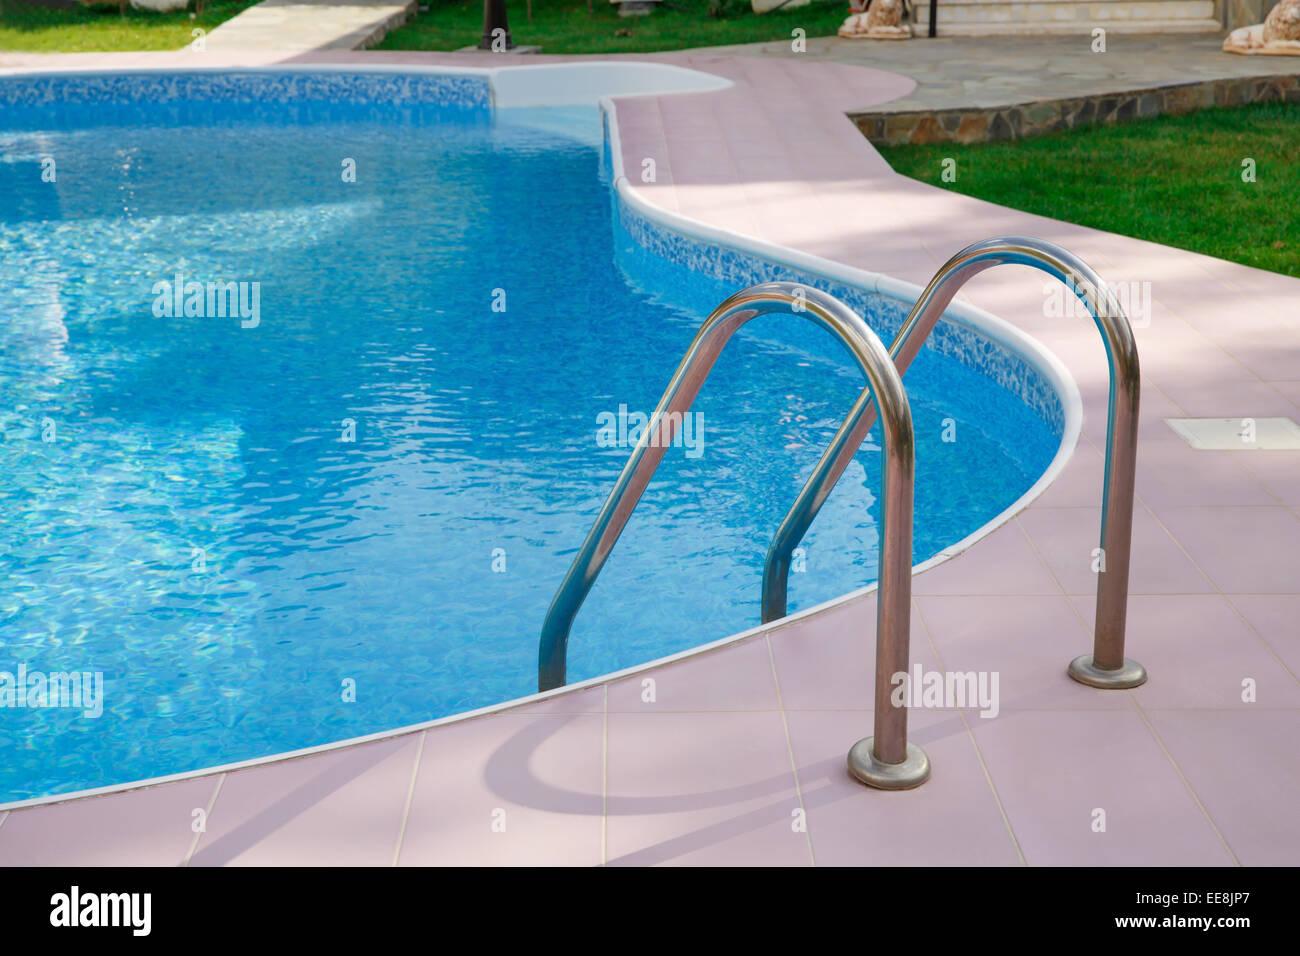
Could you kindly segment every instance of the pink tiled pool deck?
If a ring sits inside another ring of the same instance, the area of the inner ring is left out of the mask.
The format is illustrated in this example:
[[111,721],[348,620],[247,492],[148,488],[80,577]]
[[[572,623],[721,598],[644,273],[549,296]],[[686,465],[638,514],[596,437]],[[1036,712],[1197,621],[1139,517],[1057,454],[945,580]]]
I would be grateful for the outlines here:
[[[734,80],[724,91],[620,99],[616,112],[626,166],[654,157],[659,181],[632,187],[650,204],[749,237],[923,285],[950,255],[973,241],[1007,233],[1040,237],[1070,248],[1110,281],[1151,282],[1152,316],[1136,333],[1144,372],[1127,653],[1147,667],[1150,682],[1132,691],[1095,691],[1066,677],[1067,662],[1090,649],[1108,384],[1106,355],[1092,322],[1044,315],[1045,275],[1022,266],[993,269],[970,282],[959,297],[1014,324],[1059,357],[1080,386],[1083,434],[1068,465],[1041,497],[970,549],[913,579],[912,660],[928,670],[999,672],[1001,712],[989,719],[975,709],[913,709],[909,734],[931,757],[933,778],[917,791],[875,792],[849,779],[846,750],[872,731],[875,593],[869,593],[680,660],[507,709],[342,748],[100,796],[0,811],[0,864],[188,865],[669,864],[776,865],[1300,865],[1300,451],[1197,451],[1162,421],[1171,417],[1300,417],[1300,281],[1179,250],[1014,211],[898,177],[844,115],[909,94],[912,80],[863,66],[680,53],[635,59],[679,64]],[[0,69],[119,69],[140,64],[195,66],[192,53],[0,58]],[[294,63],[503,65],[482,55],[342,53],[293,56]],[[211,55],[202,66],[267,63],[274,57]]]

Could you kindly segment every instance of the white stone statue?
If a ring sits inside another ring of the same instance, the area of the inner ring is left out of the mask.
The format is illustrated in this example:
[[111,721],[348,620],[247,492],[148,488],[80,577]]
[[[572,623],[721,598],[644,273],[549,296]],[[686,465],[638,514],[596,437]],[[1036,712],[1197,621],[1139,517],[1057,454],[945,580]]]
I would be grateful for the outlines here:
[[885,39],[908,39],[912,36],[910,27],[902,24],[902,0],[872,0],[869,11],[851,15],[838,30],[838,36],[849,38]]
[[1263,24],[1233,30],[1224,41],[1223,50],[1227,52],[1249,54],[1300,55],[1300,0],[1282,0],[1270,11]]

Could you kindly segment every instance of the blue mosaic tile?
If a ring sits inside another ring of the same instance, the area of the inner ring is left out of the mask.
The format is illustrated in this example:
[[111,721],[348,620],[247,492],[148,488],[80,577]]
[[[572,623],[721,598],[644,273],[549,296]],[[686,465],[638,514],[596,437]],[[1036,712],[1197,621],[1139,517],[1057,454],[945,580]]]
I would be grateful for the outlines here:
[[[748,254],[684,236],[653,223],[616,197],[617,216],[622,229],[645,249],[666,260],[727,283],[742,286],[771,281],[793,281],[833,294],[858,313],[886,344],[890,343],[905,321],[911,304],[804,272]],[[1064,432],[1065,411],[1058,393],[1034,365],[976,330],[943,318],[928,337],[924,346],[976,370],[1021,399],[1058,435]]]
[[429,104],[489,109],[492,100],[487,76],[460,74],[332,72],[200,72],[155,72],[131,74],[22,76],[0,78],[0,105],[22,107],[93,104],[120,105],[144,101],[155,103],[210,101],[249,103],[277,103],[310,102],[403,105]]

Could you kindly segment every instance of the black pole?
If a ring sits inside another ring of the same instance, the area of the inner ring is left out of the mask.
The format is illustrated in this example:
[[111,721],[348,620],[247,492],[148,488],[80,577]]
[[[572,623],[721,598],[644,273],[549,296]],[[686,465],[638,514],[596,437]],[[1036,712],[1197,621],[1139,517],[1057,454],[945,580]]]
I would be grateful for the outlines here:
[[484,0],[484,24],[482,37],[478,49],[483,50],[493,50],[494,31],[499,29],[504,31],[504,41],[506,50],[512,49],[514,45],[509,31],[505,0]]
[[928,34],[929,38],[936,38],[936,26],[937,0],[930,0],[929,9],[929,15]]

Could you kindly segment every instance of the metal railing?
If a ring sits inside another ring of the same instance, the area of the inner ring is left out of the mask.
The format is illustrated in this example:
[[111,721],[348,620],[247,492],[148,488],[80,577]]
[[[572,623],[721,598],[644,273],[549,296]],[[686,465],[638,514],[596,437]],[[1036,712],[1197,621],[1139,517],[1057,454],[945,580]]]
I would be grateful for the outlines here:
[[[892,675],[907,672],[909,659],[914,460],[914,437],[908,400],[892,358],[864,320],[833,296],[792,283],[776,282],[753,286],[730,297],[712,312],[694,338],[560,586],[546,615],[539,645],[539,691],[551,690],[566,683],[568,638],[574,619],[682,421],[728,340],[742,325],[759,315],[776,312],[805,315],[835,335],[849,347],[869,382],[866,390],[882,413],[882,519],[876,630],[875,736],[859,742],[849,754],[850,771],[862,781],[890,790],[920,786],[929,776],[929,762],[922,750],[906,741],[907,709],[891,706]],[[846,438],[847,421],[836,438]]]
[[[1093,654],[1077,657],[1067,668],[1071,678],[1099,688],[1130,688],[1144,683],[1147,674],[1140,664],[1124,657],[1140,390],[1140,373],[1136,345],[1128,319],[1104,281],[1078,257],[1053,243],[1026,237],[1000,237],[973,244],[952,257],[931,279],[888,350],[902,376],[960,287],[973,276],[1000,263],[1033,266],[1064,282],[1086,305],[1104,339],[1110,370],[1109,402],[1094,645]],[[863,392],[814,470],[773,538],[764,569],[762,620],[767,623],[785,616],[790,558],[831,491],[864,440],[876,416],[869,390]]]
[[1000,264],[1029,265],[1062,280],[1084,303],[1101,334],[1107,352],[1110,381],[1094,650],[1073,660],[1067,670],[1074,680],[1103,689],[1130,688],[1146,682],[1146,670],[1124,655],[1141,373],[1131,325],[1111,290],[1089,266],[1060,246],[1034,238],[1002,237],[973,244],[947,261],[925,288],[887,352],[866,323],[842,302],[827,294],[788,282],[765,283],[734,294],[714,310],[696,335],[557,592],[544,622],[539,649],[539,691],[565,684],[568,637],[576,615],[689,408],[731,335],[753,317],[772,312],[805,313],[848,345],[869,381],[811,474],[774,537],[765,562],[762,591],[762,620],[766,623],[786,616],[788,577],[791,556],[882,410],[882,513],[874,698],[875,736],[857,742],[847,755],[850,773],[862,782],[888,790],[921,786],[931,773],[925,752],[907,741],[907,708],[891,702],[896,675],[908,673],[910,616],[914,441],[910,410],[901,379],[960,287],[977,273]]

